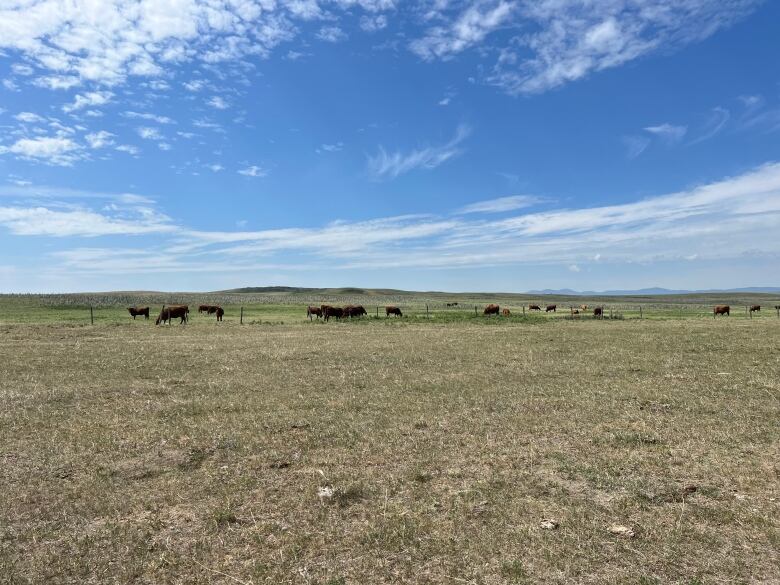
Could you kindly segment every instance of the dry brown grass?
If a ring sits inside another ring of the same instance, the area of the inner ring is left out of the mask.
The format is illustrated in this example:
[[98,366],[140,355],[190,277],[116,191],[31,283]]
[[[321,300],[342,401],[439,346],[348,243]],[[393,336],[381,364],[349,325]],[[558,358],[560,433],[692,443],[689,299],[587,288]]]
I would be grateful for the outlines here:
[[[767,321],[565,321],[488,328],[468,323],[384,325],[185,326],[165,328],[122,326],[10,325],[0,327],[0,583],[479,583],[778,583],[778,416],[780,412],[780,323]],[[635,538],[622,538],[607,531],[613,523],[634,529]],[[545,518],[561,523],[555,531],[538,527]],[[318,498],[321,486],[334,488],[333,497]]]

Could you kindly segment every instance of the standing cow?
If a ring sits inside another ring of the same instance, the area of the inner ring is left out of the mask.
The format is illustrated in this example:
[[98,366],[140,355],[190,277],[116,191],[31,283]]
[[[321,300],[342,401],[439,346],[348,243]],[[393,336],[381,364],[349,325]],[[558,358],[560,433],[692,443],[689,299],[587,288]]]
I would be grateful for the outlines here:
[[343,316],[352,318],[353,317],[359,317],[363,315],[367,315],[367,313],[363,306],[359,305],[354,306],[350,305],[343,308]]
[[224,311],[221,307],[217,307],[216,310],[216,318],[217,322],[219,322],[223,321]]
[[508,308],[504,308],[502,311],[502,315],[505,317],[509,317],[511,314],[510,310]]
[[593,311],[593,315],[594,317],[595,318],[603,317],[603,307],[595,307]]
[[386,309],[386,317],[392,314],[398,317],[403,317],[402,312],[400,308],[395,306],[386,306],[385,311]]
[[557,312],[557,305],[553,304],[554,305],[547,305],[546,307],[546,311],[544,312]]
[[761,308],[760,305],[753,305],[751,306],[750,307],[750,313],[756,312],[760,312]]
[[495,304],[488,304],[485,308],[483,312],[485,316],[496,314],[494,315],[498,316],[500,312],[500,308],[499,305]]
[[718,305],[720,306],[715,306],[713,310],[714,318],[718,315],[723,315],[730,316],[730,306],[726,305]]
[[342,308],[329,306],[330,305],[323,305],[323,317],[325,321],[329,321],[330,317],[333,317],[337,319],[341,319],[344,315],[344,311]]
[[159,325],[161,322],[171,324],[173,318],[180,318],[180,324],[187,323],[189,310],[187,305],[176,305],[165,307],[161,310],[160,314],[156,320],[156,325]]
[[322,315],[322,309],[318,307],[314,306],[308,306],[307,309],[307,316],[311,321],[313,316],[314,316],[318,319],[323,316]]
[[148,321],[149,317],[149,307],[128,307],[129,314],[133,317],[133,320],[135,320],[136,316],[144,316]]
[[531,305],[529,305],[529,311],[541,311],[541,307],[539,305],[533,304]]

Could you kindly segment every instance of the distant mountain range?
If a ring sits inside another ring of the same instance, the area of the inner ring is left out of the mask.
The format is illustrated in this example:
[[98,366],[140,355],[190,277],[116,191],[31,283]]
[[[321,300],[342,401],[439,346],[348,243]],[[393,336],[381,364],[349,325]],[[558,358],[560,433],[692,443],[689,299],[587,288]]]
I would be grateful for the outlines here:
[[591,296],[637,296],[660,295],[697,294],[716,293],[780,293],[780,287],[751,287],[728,289],[709,289],[697,290],[669,289],[656,287],[632,290],[579,291],[568,289],[548,289],[527,291],[527,294],[552,295]]

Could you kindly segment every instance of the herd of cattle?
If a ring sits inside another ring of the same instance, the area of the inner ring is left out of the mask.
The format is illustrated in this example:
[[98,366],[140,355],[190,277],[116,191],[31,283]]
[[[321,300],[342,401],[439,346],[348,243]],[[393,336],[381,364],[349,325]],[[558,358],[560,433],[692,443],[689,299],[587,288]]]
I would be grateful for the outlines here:
[[[325,322],[332,318],[337,319],[359,317],[368,314],[362,305],[348,305],[344,307],[338,307],[324,304],[320,306],[307,306],[306,316],[311,320],[322,318]],[[156,325],[170,323],[176,318],[180,319],[180,324],[186,323],[189,318],[189,310],[188,305],[163,305],[162,309],[155,322]],[[222,307],[215,305],[199,305],[198,313],[215,314],[217,321],[222,321],[224,314]],[[484,307],[483,315],[487,316],[500,314],[508,318],[512,314],[508,308],[500,309],[499,305],[491,303]],[[149,320],[149,307],[128,307],[128,312],[134,319],[140,315]],[[723,315],[730,316],[730,305],[718,305],[713,308],[713,316]],[[396,306],[385,306],[385,316],[404,317],[401,309]],[[571,314],[575,316],[592,309],[583,304],[578,307],[569,307]],[[593,318],[604,317],[604,306],[592,307]],[[557,312],[557,304],[545,305],[545,313]],[[753,305],[749,307],[750,314],[761,311],[761,305]],[[542,311],[541,305],[529,304],[529,311]],[[447,303],[448,307],[458,306],[457,302]],[[780,305],[775,305],[775,309],[780,311]]]
[[[180,324],[186,323],[189,318],[189,309],[188,305],[171,305],[169,306],[163,306],[155,322],[156,325],[168,323],[169,325],[173,319],[180,318]],[[198,313],[215,314],[217,321],[222,321],[224,314],[222,307],[215,305],[200,305],[198,309]],[[145,307],[128,307],[128,311],[135,321],[136,316],[144,316],[145,319],[149,319],[149,306]]]
[[[308,306],[306,314],[310,320],[322,318],[327,321],[332,317],[337,319],[346,318],[359,317],[368,314],[362,305],[348,305],[344,307],[337,307],[324,304],[319,307],[315,306]],[[393,315],[399,317],[403,316],[402,311],[397,306],[385,306],[385,312],[386,316]]]

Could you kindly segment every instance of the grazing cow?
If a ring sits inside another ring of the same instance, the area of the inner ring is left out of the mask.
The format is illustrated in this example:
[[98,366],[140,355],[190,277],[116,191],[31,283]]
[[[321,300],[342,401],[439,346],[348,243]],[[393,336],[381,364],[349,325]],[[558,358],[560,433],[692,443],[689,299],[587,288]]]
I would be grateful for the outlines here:
[[545,312],[557,312],[557,305],[547,305],[546,308]]
[[761,307],[759,306],[761,305],[752,305],[749,310],[750,310],[751,314],[753,312],[760,312]]
[[529,311],[541,311],[541,309],[539,305],[529,305]]
[[485,308],[483,314],[487,316],[487,315],[491,315],[494,314],[498,316],[500,311],[499,305],[493,304],[488,304]]
[[355,306],[349,305],[343,309],[343,317],[359,317],[363,315],[367,315],[367,313],[363,306],[359,305]]
[[403,317],[401,309],[395,306],[386,306],[385,311],[386,309],[386,317],[392,314],[398,317]]
[[161,310],[160,314],[156,320],[156,325],[159,325],[161,322],[170,324],[173,318],[181,318],[180,325],[187,322],[189,310],[187,305],[175,305],[166,307]]
[[318,320],[322,315],[322,309],[318,307],[312,306],[308,306],[307,309],[307,316],[311,321],[313,316],[315,316]]
[[216,320],[220,323],[223,319],[224,311],[221,307],[217,307],[216,310]]
[[329,306],[330,305],[324,305],[322,309],[323,311],[323,317],[325,321],[328,321],[330,317],[334,317],[337,319],[341,319],[344,315],[344,311],[342,308]]
[[594,318],[599,317],[603,317],[603,307],[595,307],[593,311]]
[[209,306],[207,312],[209,315],[216,313],[220,308],[219,306]]
[[720,306],[715,306],[713,310],[714,316],[714,317],[718,315],[725,315],[730,316],[730,306],[726,305],[718,305]]
[[583,304],[578,308],[583,312],[588,310],[588,306],[584,304]]
[[209,312],[208,311],[210,307],[209,305],[199,305],[198,310],[199,313]]
[[144,315],[145,319],[149,319],[149,307],[129,307],[128,309],[129,313],[133,318],[134,321],[136,316],[140,316]]
[[505,317],[509,317],[511,314],[510,310],[508,308],[504,308],[502,311],[502,315]]
[[573,315],[577,315],[579,314],[579,310],[574,308],[575,307],[571,307],[571,314]]
[[450,303],[446,303],[446,306],[449,307],[458,306],[458,302],[454,302]]

